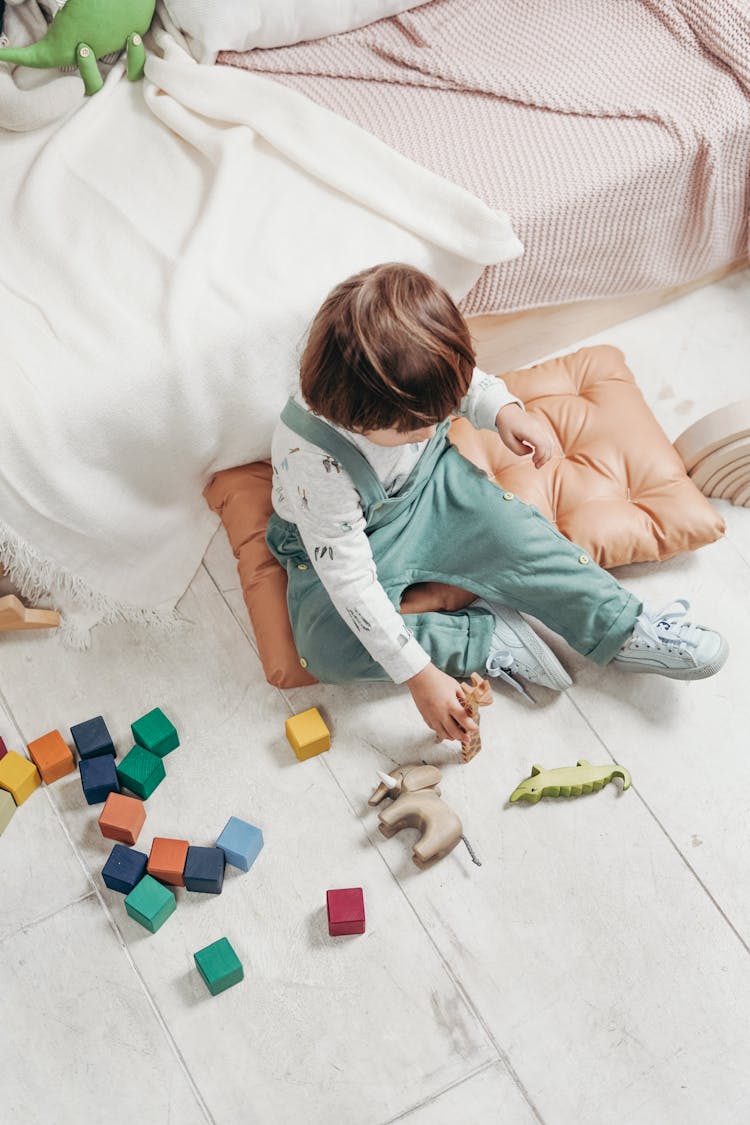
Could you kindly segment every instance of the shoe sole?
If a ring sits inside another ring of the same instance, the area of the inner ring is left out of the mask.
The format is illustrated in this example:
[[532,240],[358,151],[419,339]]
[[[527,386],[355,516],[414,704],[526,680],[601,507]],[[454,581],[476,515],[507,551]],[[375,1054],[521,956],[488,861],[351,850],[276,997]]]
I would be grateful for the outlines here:
[[548,647],[537,635],[532,628],[517,611],[511,611],[514,615],[512,622],[507,619],[505,615],[509,612],[509,607],[503,607],[504,611],[502,618],[503,624],[514,632],[523,645],[537,661],[550,682],[542,683],[537,680],[530,679],[519,670],[517,675],[530,683],[560,691],[566,690],[571,687],[573,682],[569,675]]
[[639,661],[631,663],[625,659],[616,658],[611,662],[622,670],[632,674],[654,674],[678,680],[698,680],[711,677],[719,671],[725,664],[729,654],[729,645],[723,637],[722,643],[715,657],[706,664],[691,668],[668,668],[661,666],[648,666]]

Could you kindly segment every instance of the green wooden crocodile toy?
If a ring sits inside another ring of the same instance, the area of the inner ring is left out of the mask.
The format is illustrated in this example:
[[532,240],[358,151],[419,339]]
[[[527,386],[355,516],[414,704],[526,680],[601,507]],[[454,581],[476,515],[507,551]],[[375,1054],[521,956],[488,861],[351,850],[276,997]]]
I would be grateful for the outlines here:
[[143,76],[145,61],[145,50],[142,38],[150,26],[155,8],[155,0],[68,0],[55,16],[45,36],[35,43],[25,46],[0,48],[0,60],[35,68],[63,68],[71,66],[79,68],[87,96],[96,93],[104,85],[97,60],[126,48],[128,77],[132,82]]
[[597,792],[615,777],[623,780],[623,791],[631,786],[631,776],[627,769],[618,765],[593,765],[584,760],[578,760],[576,767],[564,767],[547,770],[538,765],[533,765],[531,776],[527,778],[514,790],[509,799],[511,803],[524,800],[530,803],[537,803],[543,796],[558,797],[577,797],[584,793]]

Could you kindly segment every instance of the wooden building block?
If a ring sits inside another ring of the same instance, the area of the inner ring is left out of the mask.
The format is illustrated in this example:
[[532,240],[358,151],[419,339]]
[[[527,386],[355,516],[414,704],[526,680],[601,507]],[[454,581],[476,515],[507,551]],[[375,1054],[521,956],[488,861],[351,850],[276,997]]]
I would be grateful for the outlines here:
[[41,783],[41,777],[35,765],[25,757],[10,749],[0,761],[0,788],[9,792],[12,796],[17,806],[22,804]]
[[4,757],[7,752],[7,748],[3,739],[0,736],[0,760]]
[[287,719],[285,724],[286,736],[299,760],[304,760],[330,749],[330,733],[317,709],[313,707]]
[[30,756],[37,768],[43,781],[48,785],[75,770],[75,762],[72,752],[58,730],[53,730],[27,744]]
[[188,841],[178,839],[154,837],[150,854],[148,860],[147,870],[150,875],[162,882],[178,886],[184,886],[184,871],[189,845]]
[[0,835],[2,834],[13,816],[17,807],[10,793],[0,789]]
[[83,792],[88,804],[95,804],[104,802],[110,793],[120,793],[120,786],[116,770],[114,757],[110,753],[80,760],[79,768]]
[[152,933],[156,932],[176,909],[176,901],[174,893],[150,876],[146,874],[124,900],[125,909],[129,915]]
[[165,768],[162,759],[139,745],[135,745],[116,768],[120,786],[135,793],[144,800],[149,797],[165,777]]
[[363,894],[362,888],[327,890],[327,906],[329,935],[334,936],[361,934],[365,932],[365,914]]
[[98,820],[99,826],[103,836],[130,845],[134,845],[146,819],[145,807],[141,801],[135,798],[116,793],[110,793]]
[[217,995],[240,981],[244,978],[243,967],[228,939],[224,937],[194,954],[194,959],[197,967],[212,996]]
[[260,829],[236,817],[231,817],[225,826],[216,843],[217,848],[223,850],[227,863],[244,871],[248,871],[259,854],[263,846],[263,835]]
[[123,844],[115,843],[102,871],[102,879],[109,888],[118,892],[128,895],[143,878],[147,872],[147,855]]
[[225,860],[224,852],[219,848],[199,847],[189,846],[184,869],[184,885],[188,890],[197,892],[217,894],[221,893],[223,884]]
[[162,757],[179,746],[179,739],[176,729],[160,708],[155,708],[132,724],[131,728],[135,741],[153,754]]
[[70,727],[72,737],[81,760],[104,755],[117,756],[114,744],[105,722],[102,716],[95,717]]

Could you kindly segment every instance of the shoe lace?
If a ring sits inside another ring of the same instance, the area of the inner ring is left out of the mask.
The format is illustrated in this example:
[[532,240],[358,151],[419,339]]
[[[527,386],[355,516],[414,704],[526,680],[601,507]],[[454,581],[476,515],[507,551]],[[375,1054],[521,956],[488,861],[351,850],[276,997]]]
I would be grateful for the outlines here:
[[689,602],[684,599],[676,599],[657,611],[645,606],[634,627],[633,640],[637,643],[642,642],[646,647],[660,649],[679,654],[684,654],[688,648],[695,648],[700,641],[700,631],[697,625],[682,620],[690,608]]
[[507,649],[499,649],[492,652],[487,659],[485,667],[487,673],[490,677],[499,678],[508,684],[515,690],[531,702],[535,702],[525,689],[522,684],[517,681],[512,674],[512,668],[514,661],[512,653]]

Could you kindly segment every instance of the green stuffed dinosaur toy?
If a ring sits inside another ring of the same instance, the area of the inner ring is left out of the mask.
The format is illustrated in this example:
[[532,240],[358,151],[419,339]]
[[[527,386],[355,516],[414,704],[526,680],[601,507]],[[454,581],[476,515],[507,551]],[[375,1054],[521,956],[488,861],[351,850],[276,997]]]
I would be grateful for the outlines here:
[[55,16],[45,36],[35,43],[20,47],[0,47],[0,60],[35,68],[62,68],[70,66],[78,68],[84,83],[86,95],[92,95],[102,88],[103,82],[97,60],[126,48],[128,77],[132,82],[143,76],[145,62],[143,37],[152,22],[156,0],[68,0]]

